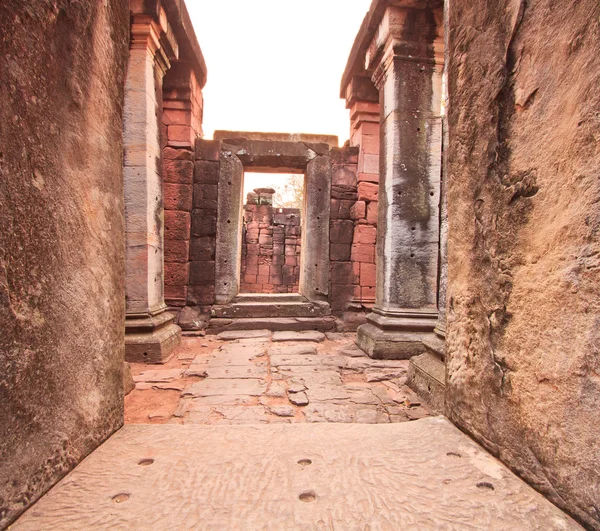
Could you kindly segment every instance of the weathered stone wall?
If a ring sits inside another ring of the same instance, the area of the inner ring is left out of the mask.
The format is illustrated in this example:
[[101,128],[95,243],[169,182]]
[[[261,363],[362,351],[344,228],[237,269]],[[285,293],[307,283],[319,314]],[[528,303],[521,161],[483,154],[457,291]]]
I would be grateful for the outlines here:
[[600,529],[600,294],[600,211],[597,206],[600,199],[600,3],[596,0],[581,0],[577,2],[531,1],[454,0],[450,6],[448,206],[449,235],[447,412],[451,419],[557,504],[592,529]]
[[9,523],[123,423],[122,373],[124,353],[124,235],[122,122],[124,78],[128,51],[129,17],[127,0],[37,1],[0,2],[0,264],[0,529]]
[[289,208],[275,208],[270,204],[245,203],[244,208],[244,219],[242,239],[242,259],[240,293],[298,293],[299,289],[301,242],[301,214],[299,209]]

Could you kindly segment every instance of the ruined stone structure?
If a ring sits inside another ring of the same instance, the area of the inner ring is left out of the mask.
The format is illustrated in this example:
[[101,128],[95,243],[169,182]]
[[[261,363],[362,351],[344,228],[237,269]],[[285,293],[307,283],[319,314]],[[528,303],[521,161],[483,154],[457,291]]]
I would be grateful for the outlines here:
[[[183,334],[224,334],[208,343],[241,338],[250,329],[250,342],[209,349],[194,338],[194,355],[176,378],[198,378],[190,400],[232,401],[278,423],[265,404],[293,396],[291,417],[318,422],[402,422],[414,419],[417,396],[398,398],[406,382],[445,419],[416,420],[414,430],[344,430],[370,463],[377,444],[386,443],[392,472],[406,456],[397,445],[431,451],[436,486],[407,486],[431,498],[436,510],[449,499],[436,469],[453,470],[451,524],[465,521],[464,505],[493,529],[497,518],[526,518],[530,528],[579,528],[450,424],[449,420],[587,529],[600,530],[600,409],[598,187],[600,164],[600,4],[595,0],[555,2],[551,0],[374,0],[357,35],[342,78],[341,93],[350,114],[350,143],[340,148],[336,136],[217,131],[213,140],[202,139],[203,89],[208,73],[183,0],[30,1],[0,3],[0,404],[0,528],[4,528],[123,424],[123,385],[130,363],[166,364]],[[25,529],[55,522],[68,506],[73,528],[90,516],[71,508],[92,506],[122,524],[116,505],[131,495],[96,488],[111,465],[106,446],[79,470],[91,490],[71,489],[69,481],[19,523]],[[303,174],[306,198],[302,212],[273,209],[264,189],[245,203],[242,188],[245,171]],[[122,432],[108,444],[127,446],[126,478],[139,477],[144,466],[166,449],[195,450],[158,427]],[[294,434],[283,426],[272,428],[294,469],[290,485],[320,456],[299,457],[286,446]],[[304,490],[289,503],[314,502],[315,515],[335,499],[308,469],[301,479],[312,478],[322,491]],[[404,509],[385,518],[398,525],[428,526]],[[354,466],[340,448],[339,431],[333,451],[342,471]],[[377,466],[356,474],[379,488]],[[319,351],[285,341],[325,341]],[[323,333],[347,345],[332,353]],[[351,513],[358,528],[365,523],[362,508]],[[217,448],[221,431],[204,431]],[[219,420],[241,422],[229,409]],[[302,441],[312,440],[309,425],[302,428]],[[385,481],[398,484],[394,471]],[[269,440],[256,429],[256,441]]]
[[244,215],[242,237],[242,247],[240,293],[297,293],[299,289],[301,242],[301,210],[292,208],[274,208],[272,196],[276,191],[272,189],[255,189],[254,193],[249,194],[243,207]]

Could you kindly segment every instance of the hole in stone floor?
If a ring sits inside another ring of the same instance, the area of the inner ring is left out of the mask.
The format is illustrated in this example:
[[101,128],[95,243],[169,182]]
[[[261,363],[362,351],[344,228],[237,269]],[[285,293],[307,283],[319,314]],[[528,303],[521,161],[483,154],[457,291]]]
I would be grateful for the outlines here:
[[308,459],[301,459],[297,462],[300,466],[304,467],[308,466],[312,464],[312,460]]
[[447,485],[451,483],[453,481],[450,479],[445,479],[444,481],[443,479],[443,484]]
[[154,463],[154,459],[143,459],[138,462],[138,465],[143,466],[149,466],[153,464]]
[[130,497],[130,495],[126,493],[121,493],[116,495],[111,499],[116,503],[122,503],[127,501]]
[[476,484],[477,488],[484,490],[488,490],[491,491],[495,490],[494,485],[488,482],[480,482]]
[[315,492],[313,491],[305,491],[299,495],[299,499],[304,502],[307,503],[313,502],[315,501],[317,497]]
[[447,454],[446,455],[451,457],[460,458],[462,457],[462,455],[456,452],[454,452],[450,451],[452,452],[447,452]]

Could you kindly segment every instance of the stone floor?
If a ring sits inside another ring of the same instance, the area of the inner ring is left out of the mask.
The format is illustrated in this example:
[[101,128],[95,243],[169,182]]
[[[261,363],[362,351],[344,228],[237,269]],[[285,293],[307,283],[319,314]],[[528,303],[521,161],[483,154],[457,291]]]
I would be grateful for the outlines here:
[[169,363],[163,366],[131,365],[136,387],[126,398],[126,423],[218,424],[252,424],[318,422],[351,423],[393,423],[419,419],[431,415],[430,409],[405,385],[408,361],[371,360],[354,345],[355,334],[300,332],[247,331],[243,332],[225,332],[217,336],[186,338]]
[[[15,531],[90,530],[337,530],[574,530],[582,528],[468,438],[442,416],[409,422],[382,425],[364,424],[290,424],[246,426],[154,425],[127,425],[91,455],[12,526]],[[313,355],[324,359],[336,354]]]

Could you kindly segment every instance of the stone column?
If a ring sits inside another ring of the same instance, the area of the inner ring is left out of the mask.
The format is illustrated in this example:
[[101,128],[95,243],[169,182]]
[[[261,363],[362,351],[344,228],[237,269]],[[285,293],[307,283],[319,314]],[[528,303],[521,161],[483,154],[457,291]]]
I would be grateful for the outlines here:
[[162,79],[169,65],[173,50],[173,46],[165,46],[161,28],[150,15],[134,15],[131,28],[130,54],[125,87],[124,122],[124,183],[126,228],[126,361],[143,361],[155,363],[165,362],[173,348],[180,342],[181,329],[173,323],[174,316],[167,312],[164,300],[163,203],[163,191],[161,173],[160,119],[162,111]]
[[442,131],[441,108],[443,60],[442,13],[429,9],[388,7],[367,55],[367,66],[380,93],[381,132],[377,249],[377,282],[375,308],[357,332],[357,344],[372,358],[406,359],[424,351],[422,340],[431,335],[438,317],[437,306]]

